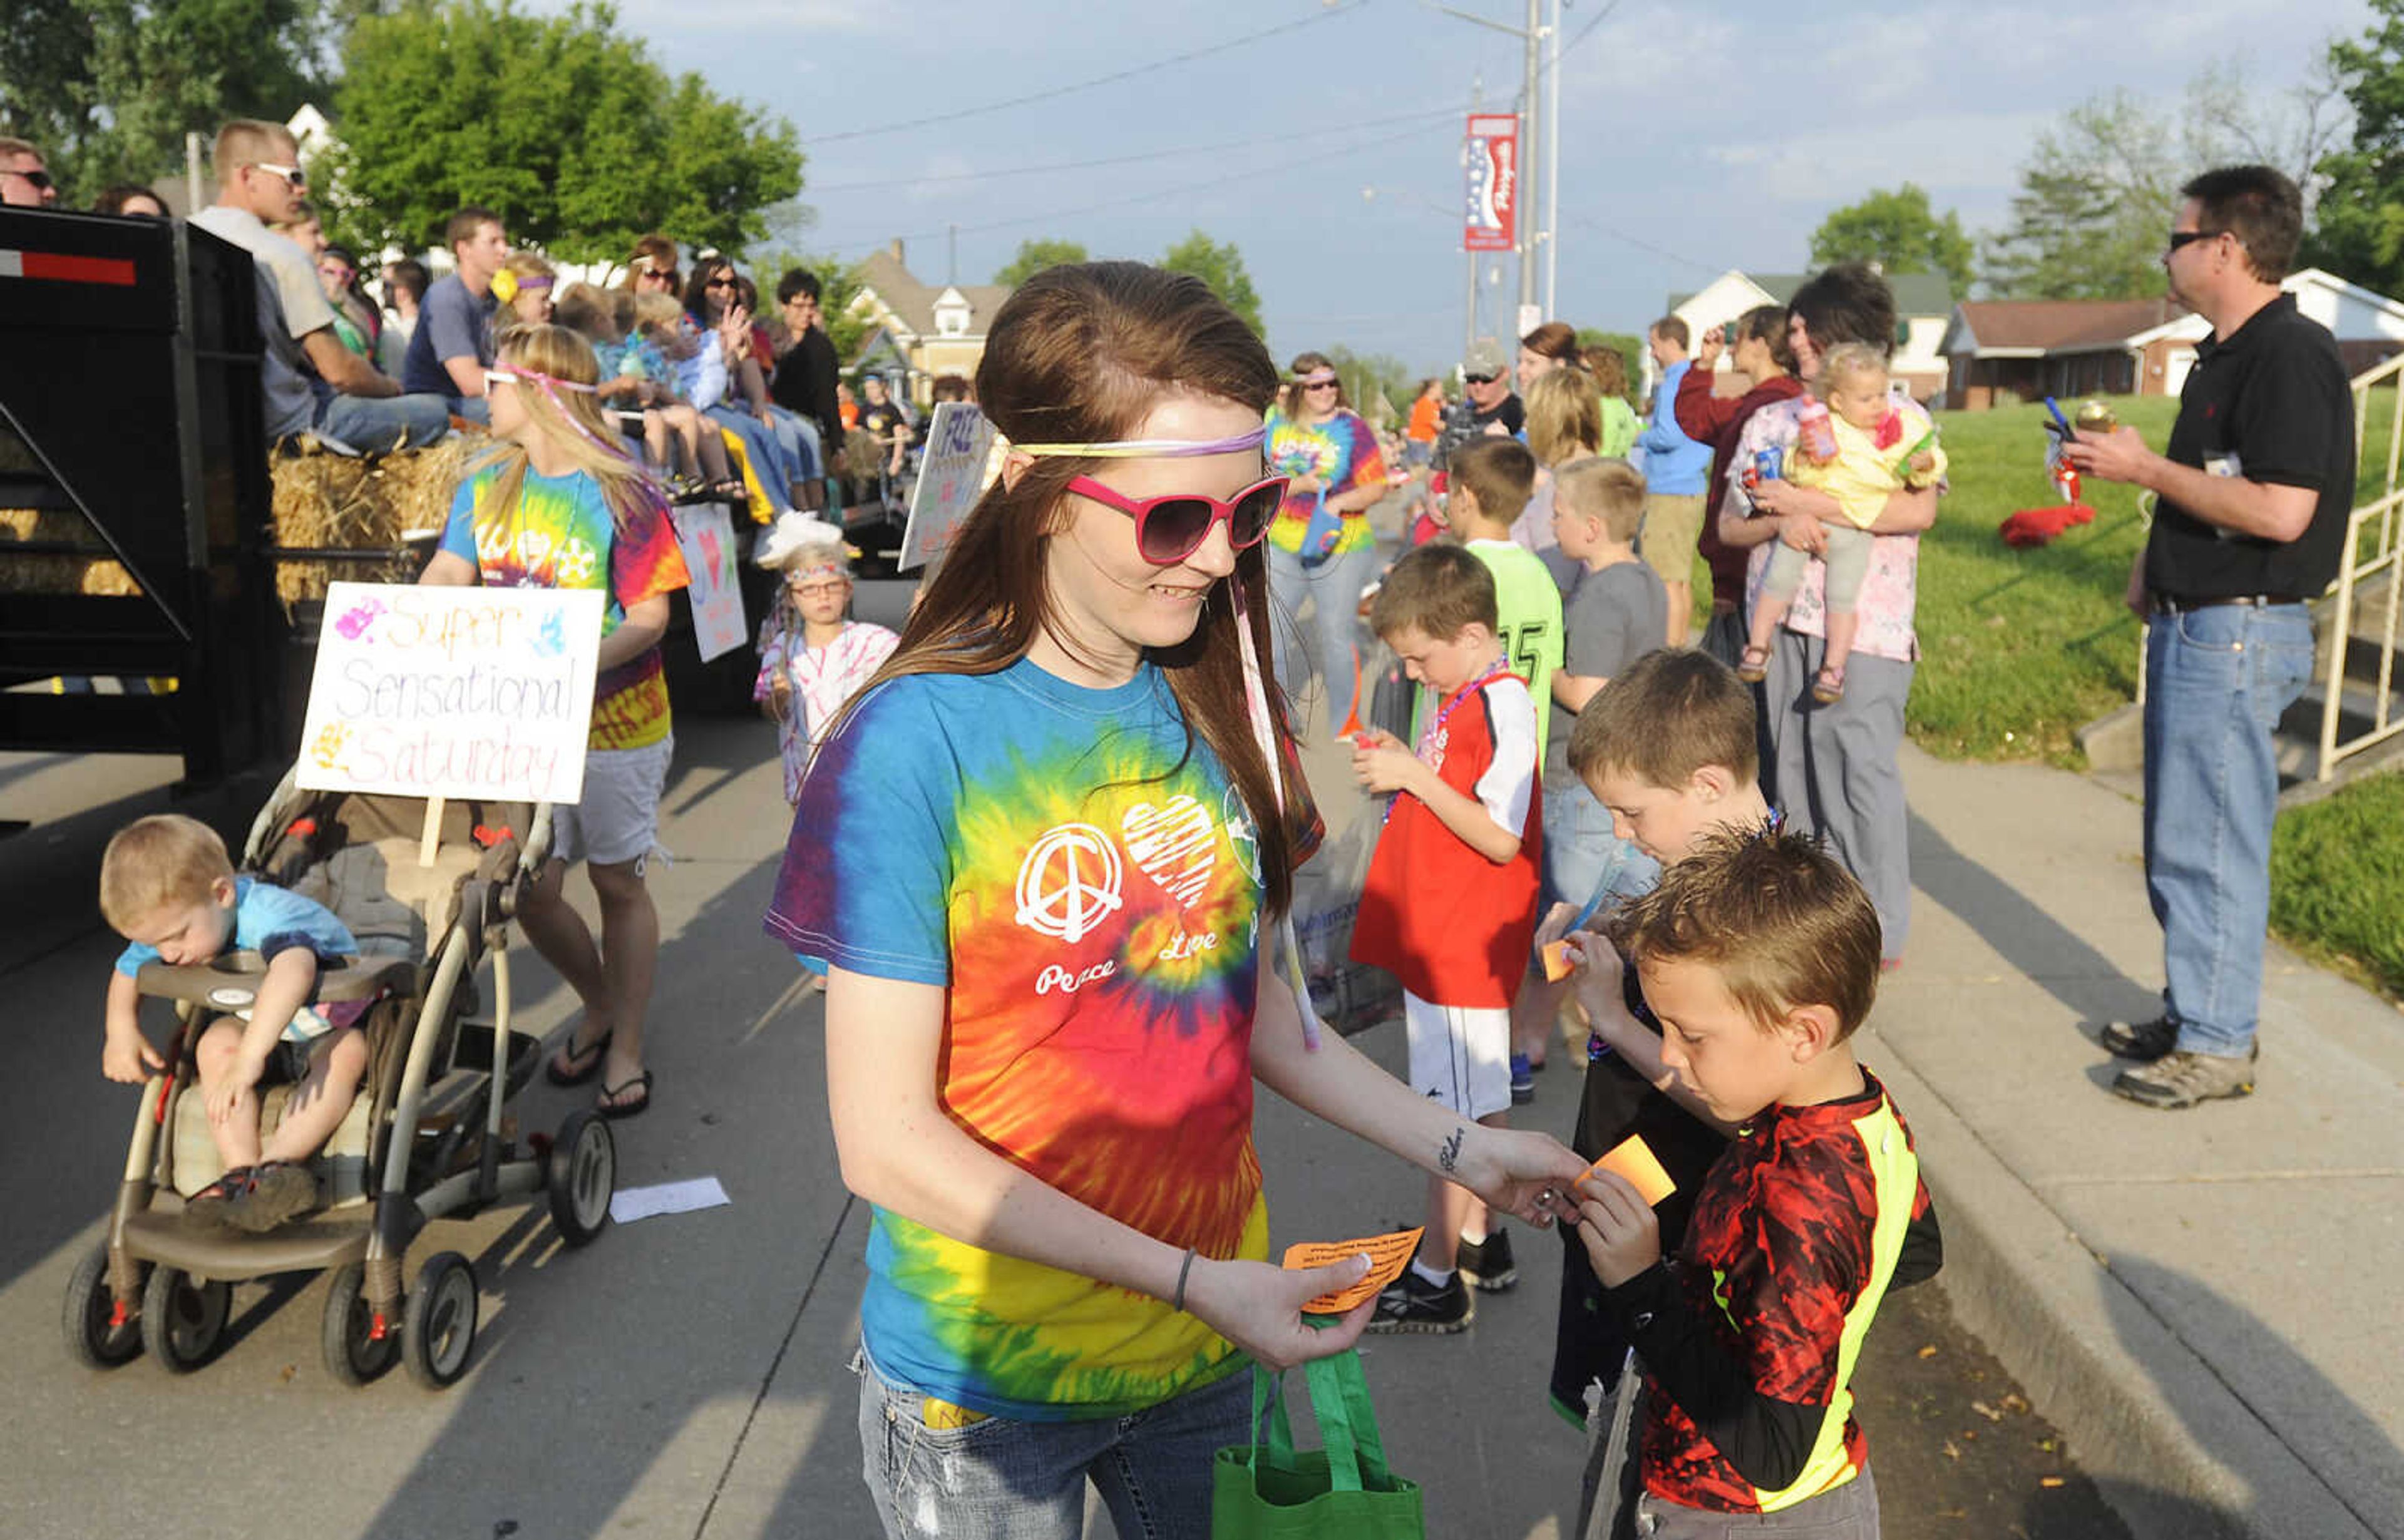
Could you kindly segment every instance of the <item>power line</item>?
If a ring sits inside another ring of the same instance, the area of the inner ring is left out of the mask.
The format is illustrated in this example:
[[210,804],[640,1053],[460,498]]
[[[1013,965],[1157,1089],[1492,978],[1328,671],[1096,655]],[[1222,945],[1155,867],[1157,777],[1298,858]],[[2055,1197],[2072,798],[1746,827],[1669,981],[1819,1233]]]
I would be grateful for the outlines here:
[[1562,59],[1592,35],[1617,7],[1621,0],[1609,0],[1600,12],[1550,59],[1543,64],[1540,73],[1548,72]]
[[[1291,131],[1280,134],[1213,145],[1181,147],[1106,158],[985,171],[977,171],[899,178],[878,178],[808,187],[804,189],[812,195],[858,190],[887,190],[946,183],[982,181],[1013,176],[1093,169],[1182,156],[1257,147],[1266,145],[1292,145],[1295,137]],[[1458,116],[1458,108],[1447,106],[1364,120],[1349,127],[1362,129]]]
[[1348,4],[1332,5],[1315,14],[1229,40],[1120,71],[1021,96],[911,120],[805,138],[805,144],[822,145],[872,136],[882,136],[959,120],[967,118],[1057,98],[1204,59],[1361,9],[1368,0],[1352,0]]
[[[1403,142],[1417,136],[1407,133],[1359,141],[1309,155],[1283,158],[1273,167],[1251,168],[1202,180],[1166,186],[1093,204],[1013,217],[1009,218],[907,233],[888,239],[915,240],[986,231],[1102,213],[1162,198],[1256,179],[1267,170],[1308,165],[1345,157],[1385,145]],[[838,251],[873,249],[885,244],[882,239],[864,242],[837,243]],[[1447,108],[1447,122],[1426,124],[1426,130],[1449,126],[1450,111]],[[1291,143],[1291,135],[1276,142]]]
[[1703,271],[1716,273],[1726,271],[1725,267],[1700,261],[1627,234],[1587,216],[1573,214],[1566,216],[1572,222],[1648,253]]

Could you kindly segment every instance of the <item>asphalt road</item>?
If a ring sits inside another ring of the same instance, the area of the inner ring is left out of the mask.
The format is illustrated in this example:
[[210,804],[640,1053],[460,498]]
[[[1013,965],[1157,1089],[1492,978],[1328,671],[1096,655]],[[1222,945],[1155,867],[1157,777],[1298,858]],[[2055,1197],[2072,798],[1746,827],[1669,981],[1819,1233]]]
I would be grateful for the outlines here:
[[[619,1127],[622,1187],[714,1174],[732,1206],[611,1227],[589,1251],[566,1252],[538,1207],[434,1225],[410,1260],[454,1248],[475,1261],[484,1319],[468,1379],[437,1395],[397,1375],[359,1392],[337,1387],[318,1362],[323,1281],[295,1277],[240,1287],[231,1338],[217,1362],[180,1378],[145,1361],[99,1376],[66,1363],[58,1325],[68,1269],[94,1240],[123,1153],[134,1098],[98,1074],[98,1003],[116,943],[101,931],[91,893],[100,843],[122,821],[165,805],[166,762],[0,754],[0,815],[34,819],[34,829],[0,843],[0,999],[8,1001],[12,1073],[0,1079],[0,1137],[15,1176],[0,1213],[0,1346],[11,1365],[0,1422],[0,1532],[27,1540],[137,1529],[195,1536],[251,1535],[267,1526],[311,1536],[852,1536],[875,1533],[860,1483],[849,1374],[866,1216],[840,1186],[824,1111],[818,1003],[758,929],[786,831],[772,733],[755,720],[684,716],[663,835],[677,860],[653,877],[664,921],[652,1066],[659,1076],[652,1113]],[[2125,1536],[2075,1462],[1982,1349],[1950,1322],[1939,1283],[1889,1300],[1854,1379],[1892,1535],[2062,1537]],[[1459,1338],[1369,1338],[1363,1351],[1395,1463],[1427,1487],[1431,1533],[1529,1540],[1566,1535],[1572,1517],[1581,1441],[1544,1404],[1558,1254],[1548,1238],[1521,1237],[1519,1290],[1483,1300],[1475,1326]],[[1417,1203],[1417,1176],[1267,1096],[1258,1116],[1277,1244],[1357,1233]],[[538,1032],[564,1025],[567,1002],[539,963],[519,949],[523,1022]],[[1522,1116],[1530,1127],[1568,1128],[1577,1085],[1562,1054]],[[585,1094],[536,1085],[515,1108],[528,1128],[552,1127]],[[239,789],[195,805],[238,835],[257,791]],[[861,609],[897,621],[908,585],[863,584]],[[1382,1028],[1361,1040],[1381,1060],[1399,1060],[1401,1033]],[[1340,763],[1317,754],[1314,781],[1340,784]]]

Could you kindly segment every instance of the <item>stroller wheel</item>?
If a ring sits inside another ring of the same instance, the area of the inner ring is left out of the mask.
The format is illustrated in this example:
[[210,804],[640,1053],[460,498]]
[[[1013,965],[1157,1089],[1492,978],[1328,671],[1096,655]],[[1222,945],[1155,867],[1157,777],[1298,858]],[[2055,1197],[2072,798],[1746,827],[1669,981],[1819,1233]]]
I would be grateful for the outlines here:
[[570,1246],[580,1247],[594,1239],[607,1225],[614,1188],[614,1140],[607,1122],[588,1108],[573,1113],[563,1124],[548,1160],[547,1180],[551,1212],[556,1228]]
[[419,1273],[416,1287],[409,1295],[403,1330],[404,1356],[412,1378],[429,1391],[448,1388],[464,1374],[471,1353],[479,1307],[478,1288],[471,1266],[462,1254],[446,1251],[428,1260]]
[[106,1369],[119,1366],[140,1354],[143,1345],[137,1308],[121,1323],[112,1324],[116,1304],[107,1278],[108,1250],[105,1241],[90,1250],[77,1266],[66,1291],[63,1324],[69,1357],[89,1369]]
[[391,1321],[380,1339],[373,1333],[374,1310],[364,1293],[364,1264],[356,1262],[342,1266],[331,1275],[321,1331],[323,1360],[329,1374],[338,1383],[354,1388],[364,1386],[389,1371],[398,1356],[402,1339],[402,1323]]
[[198,1281],[182,1268],[161,1266],[153,1268],[144,1292],[139,1327],[143,1345],[152,1358],[172,1373],[188,1373],[204,1365],[217,1351],[231,1314],[231,1286],[224,1281]]

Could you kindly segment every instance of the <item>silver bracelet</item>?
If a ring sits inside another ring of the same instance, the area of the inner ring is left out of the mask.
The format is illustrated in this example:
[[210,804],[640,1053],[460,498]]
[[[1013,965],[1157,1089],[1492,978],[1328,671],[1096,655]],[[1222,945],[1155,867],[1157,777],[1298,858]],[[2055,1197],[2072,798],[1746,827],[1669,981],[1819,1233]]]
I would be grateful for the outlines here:
[[1171,1303],[1173,1310],[1182,1312],[1185,1309],[1185,1294],[1191,1268],[1196,1257],[1197,1249],[1189,1247],[1185,1253]]

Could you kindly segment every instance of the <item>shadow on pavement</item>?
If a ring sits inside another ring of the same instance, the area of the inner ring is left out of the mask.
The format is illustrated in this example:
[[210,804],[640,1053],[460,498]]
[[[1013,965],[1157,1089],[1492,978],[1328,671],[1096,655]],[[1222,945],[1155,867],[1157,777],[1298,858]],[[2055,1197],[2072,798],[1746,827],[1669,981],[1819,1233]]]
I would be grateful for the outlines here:
[[2096,1022],[2151,1011],[2159,1002],[2158,992],[2138,984],[2071,927],[1955,847],[1941,832],[1914,813],[1908,817],[1908,836],[1914,886],[1972,929],[2009,965],[2051,994],[2079,1018],[2082,1032],[2092,1040]]

